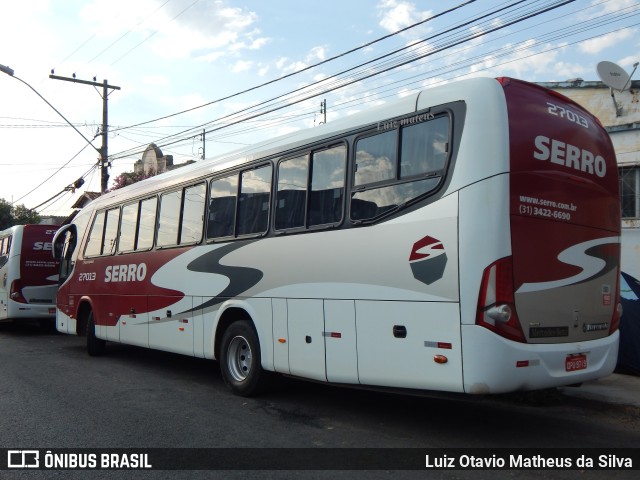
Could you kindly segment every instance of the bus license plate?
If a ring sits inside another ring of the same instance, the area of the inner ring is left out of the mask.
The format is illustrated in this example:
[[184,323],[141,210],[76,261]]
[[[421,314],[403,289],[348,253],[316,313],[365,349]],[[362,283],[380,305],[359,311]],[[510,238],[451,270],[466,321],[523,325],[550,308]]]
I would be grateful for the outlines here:
[[584,353],[579,355],[568,355],[566,358],[565,367],[567,372],[587,369],[587,357]]

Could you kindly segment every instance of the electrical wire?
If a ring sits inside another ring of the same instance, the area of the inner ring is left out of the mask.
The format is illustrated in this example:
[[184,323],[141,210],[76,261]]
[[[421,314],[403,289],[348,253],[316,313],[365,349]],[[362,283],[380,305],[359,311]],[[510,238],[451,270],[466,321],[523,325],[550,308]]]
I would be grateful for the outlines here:
[[374,40],[358,47],[352,49],[296,71],[277,78],[249,88],[195,107],[151,120],[143,122],[126,127],[121,127],[124,129],[136,127],[170,118],[221,102],[275,83],[302,73],[348,55],[357,51],[368,48],[373,45],[387,39],[440,17],[453,12],[478,0],[469,0],[454,7],[397,31]]
[[[322,80],[330,87],[321,88],[314,90],[308,89],[313,84],[305,86],[308,90],[306,95],[294,100],[281,101],[279,105],[274,101],[296,93],[296,90],[257,104],[242,110],[214,120],[202,125],[190,127],[182,132],[164,137],[160,141],[182,135],[186,135],[192,132],[196,129],[201,129],[204,127],[219,124],[222,120],[230,119],[223,125],[219,125],[205,133],[209,134],[219,132],[223,129],[235,126],[243,122],[258,121],[263,122],[267,125],[265,128],[275,125],[281,124],[279,119],[268,119],[256,120],[260,117],[268,115],[277,111],[283,108],[307,101],[316,96],[328,93],[355,83],[367,79],[403,65],[423,59],[431,55],[445,51],[467,42],[479,38],[476,36],[467,36],[463,37],[443,38],[444,43],[440,44],[439,51],[426,53],[424,51],[415,53],[417,50],[414,43],[412,46],[414,51],[409,53],[406,49],[399,49],[394,52],[404,51],[405,53],[395,56],[393,62],[375,64],[370,61],[351,68],[350,71],[368,64],[382,71],[372,71],[368,70],[363,73],[356,79],[351,79],[346,83],[332,82],[326,82],[326,78]],[[573,26],[569,29],[564,29],[564,34],[559,30],[554,32],[555,36],[546,36],[544,41],[551,41],[560,38],[564,38],[570,35],[573,35],[612,23],[617,20],[610,16],[608,19],[604,14],[599,21],[591,21],[592,23],[585,23]],[[555,6],[549,6],[547,10],[528,17],[510,17],[513,21],[506,26],[518,23],[532,17],[572,2],[572,1],[561,2]],[[231,133],[229,132],[211,136],[211,139],[227,138],[233,135],[237,135],[250,130],[255,130],[255,128],[243,128]],[[140,152],[133,152],[134,148],[109,157],[112,161],[126,158],[130,155],[138,154]],[[510,53],[515,53],[525,50],[525,45],[523,41],[520,48],[507,51],[498,52],[494,51],[496,54],[495,58],[505,57]],[[134,127],[160,120],[159,118],[151,121],[145,122],[127,127],[122,127],[110,130],[110,133],[118,132],[122,130],[129,129],[130,132],[135,133]],[[178,145],[181,141],[183,145],[187,142],[191,142],[195,135],[202,135],[199,133],[194,135],[180,139],[162,146],[165,147],[167,146]],[[563,47],[560,46],[548,49],[535,53],[523,58],[548,52]],[[448,71],[451,72],[463,68],[462,59],[456,68],[452,69],[450,64]],[[79,155],[80,152],[58,170],[59,171],[64,168],[75,158]],[[483,33],[483,36],[505,27],[503,27]],[[19,201],[34,191],[35,189],[17,199]],[[585,38],[568,44],[569,45],[585,41]],[[497,64],[501,65],[515,61],[514,59]],[[170,115],[175,116],[193,110],[191,109],[186,111]],[[542,43],[541,36],[537,43],[533,47],[538,46]],[[252,112],[241,117],[240,114],[246,111]],[[634,14],[627,12],[627,18],[631,18]],[[603,35],[596,35],[588,38],[597,38]],[[376,61],[382,62],[382,57],[378,57]],[[287,77],[283,77],[271,82],[279,81]],[[201,108],[210,104],[206,104],[194,108]],[[95,173],[95,166],[89,171]],[[252,88],[258,88],[267,84],[263,84]],[[122,156],[125,152],[129,152],[126,157]],[[419,81],[417,80],[408,84],[410,85]],[[424,81],[425,77],[421,75],[421,80]],[[337,103],[335,109],[341,107]],[[137,131],[136,135],[143,135]],[[237,94],[246,93],[246,90]],[[620,11],[609,14],[614,15]],[[390,53],[388,57],[394,57]],[[154,134],[148,133],[148,137]],[[628,26],[617,30],[631,27]],[[432,76],[426,78],[434,78],[433,74]],[[148,126],[147,128],[157,128]],[[221,99],[213,102],[222,101]],[[308,67],[312,68],[317,65]],[[167,116],[160,119],[168,118]],[[316,92],[312,94],[308,92]],[[41,183],[36,189],[42,185]],[[165,127],[157,127],[160,128],[167,128]],[[50,177],[45,182],[52,178]],[[441,31],[440,35],[443,35]]]
[[23,199],[27,196],[32,193],[52,178],[58,173],[66,166],[84,151],[90,144],[85,144],[80,151],[76,154],[55,172],[46,179],[24,195],[17,199],[14,203],[16,203]]
[[[288,92],[222,117],[189,130],[172,135],[156,142],[160,148],[178,143],[189,139],[182,138],[174,141],[169,141],[170,138],[186,135],[193,130],[202,128],[223,120],[229,120],[225,125],[213,128],[205,133],[213,132],[241,122],[274,112],[290,106],[356,83],[364,79],[368,79],[389,71],[409,64],[417,60],[426,58],[440,52],[471,40],[476,39],[505,28],[556,9],[573,2],[576,0],[565,0],[550,4],[546,4],[534,11],[527,12],[509,21],[449,42],[438,48],[417,53],[412,57],[379,69],[375,71],[367,71],[366,75],[361,76],[354,79],[347,79],[342,82],[292,100],[284,101],[271,105],[276,100],[280,100],[284,97],[289,96],[293,92]],[[111,160],[134,154],[139,154],[138,149],[141,147],[136,147],[110,156]],[[253,110],[244,117],[235,119],[231,117]],[[369,61],[347,70],[350,71],[361,66],[372,63]],[[306,86],[292,91],[296,94],[310,86]],[[314,84],[325,82],[326,78]],[[468,26],[469,22],[463,25]]]

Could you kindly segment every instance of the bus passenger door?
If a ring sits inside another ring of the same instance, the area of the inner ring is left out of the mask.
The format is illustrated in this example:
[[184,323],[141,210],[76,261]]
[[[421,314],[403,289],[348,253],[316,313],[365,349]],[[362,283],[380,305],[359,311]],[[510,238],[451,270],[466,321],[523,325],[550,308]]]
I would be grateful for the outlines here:
[[53,257],[60,262],[59,266],[58,285],[59,289],[56,295],[56,329],[62,333],[70,333],[75,332],[75,325],[76,319],[72,320],[70,312],[72,309],[73,302],[71,301],[70,288],[69,284],[64,285],[73,272],[77,255],[76,249],[78,233],[75,224],[69,224],[60,228],[55,234],[52,242],[53,253]]
[[323,300],[309,299],[287,299],[288,334],[290,374],[303,377],[323,381],[327,380],[325,365],[325,349]]
[[324,331],[326,354],[326,375],[329,382],[358,384],[358,368],[356,342],[356,328],[355,303],[351,300],[324,300],[324,309],[325,326]]

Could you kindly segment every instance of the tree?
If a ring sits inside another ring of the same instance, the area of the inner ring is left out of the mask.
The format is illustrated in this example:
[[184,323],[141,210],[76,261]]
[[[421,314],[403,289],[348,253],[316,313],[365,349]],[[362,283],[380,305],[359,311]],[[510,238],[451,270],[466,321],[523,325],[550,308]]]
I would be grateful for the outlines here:
[[149,178],[155,175],[155,172],[151,171],[147,173],[145,172],[125,172],[114,178],[114,182],[112,188],[108,191],[113,191],[133,184],[145,179]]
[[12,209],[12,205],[4,199],[0,199],[0,230],[3,230],[13,225]]
[[23,205],[16,205],[13,210],[14,225],[36,224],[40,222],[41,218],[39,214],[35,210],[29,209]]
[[5,200],[0,198],[0,231],[15,225],[19,225],[37,223],[40,221],[41,217],[35,210],[29,209],[23,205],[13,205]]

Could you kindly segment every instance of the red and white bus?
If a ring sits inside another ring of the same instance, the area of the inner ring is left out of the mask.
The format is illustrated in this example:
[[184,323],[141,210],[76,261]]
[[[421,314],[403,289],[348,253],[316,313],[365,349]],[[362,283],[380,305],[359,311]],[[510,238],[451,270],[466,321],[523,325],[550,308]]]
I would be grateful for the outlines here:
[[86,336],[89,354],[101,354],[107,340],[218,360],[225,382],[238,395],[254,395],[275,373],[332,383],[486,394],[573,384],[607,375],[615,368],[618,347],[620,222],[616,158],[608,135],[594,116],[563,96],[520,80],[479,78],[438,86],[374,110],[266,143],[244,152],[194,164],[110,193],[92,202],[56,237],[54,249],[62,259],[61,284],[57,299],[57,330]]
[[26,319],[51,320],[55,319],[55,303],[58,280],[59,262],[51,258],[52,242],[57,227],[49,225],[18,225],[0,232],[0,321]]

